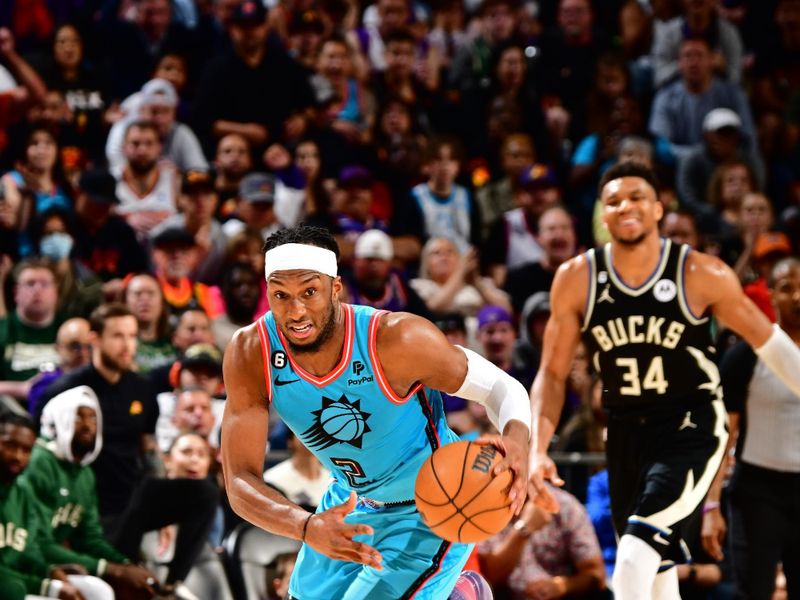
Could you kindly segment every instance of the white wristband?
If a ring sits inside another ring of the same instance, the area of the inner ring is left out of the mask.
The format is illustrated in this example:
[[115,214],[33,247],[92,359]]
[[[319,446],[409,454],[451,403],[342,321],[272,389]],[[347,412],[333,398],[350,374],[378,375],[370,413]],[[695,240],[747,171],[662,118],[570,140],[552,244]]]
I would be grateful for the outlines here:
[[60,580],[50,580],[47,589],[47,597],[54,598],[58,598],[64,586],[63,582]]

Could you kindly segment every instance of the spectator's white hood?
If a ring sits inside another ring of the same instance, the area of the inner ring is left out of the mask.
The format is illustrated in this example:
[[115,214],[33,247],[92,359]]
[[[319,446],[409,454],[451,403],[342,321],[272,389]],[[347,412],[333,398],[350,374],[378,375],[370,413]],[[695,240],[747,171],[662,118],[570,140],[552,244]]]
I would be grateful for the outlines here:
[[87,386],[79,386],[63,392],[52,398],[46,405],[43,411],[41,423],[41,436],[49,440],[48,447],[53,450],[58,458],[71,462],[75,462],[72,452],[72,443],[77,412],[79,407],[87,407],[93,409],[97,416],[97,432],[95,445],[93,450],[82,458],[80,464],[85,466],[92,463],[98,456],[102,448],[102,414],[97,397],[93,390]]

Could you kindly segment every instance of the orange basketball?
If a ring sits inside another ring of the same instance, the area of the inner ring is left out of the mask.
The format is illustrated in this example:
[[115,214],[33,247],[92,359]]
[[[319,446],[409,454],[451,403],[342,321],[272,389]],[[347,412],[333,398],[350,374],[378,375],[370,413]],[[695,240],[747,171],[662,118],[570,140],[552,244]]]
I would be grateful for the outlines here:
[[508,494],[513,475],[507,470],[496,476],[491,473],[496,464],[502,460],[501,452],[493,445],[479,445],[465,440],[443,446],[435,451],[423,464],[416,479],[415,496],[416,505],[424,520],[434,533],[449,542],[474,543],[482,541],[501,531],[509,522],[512,516]]

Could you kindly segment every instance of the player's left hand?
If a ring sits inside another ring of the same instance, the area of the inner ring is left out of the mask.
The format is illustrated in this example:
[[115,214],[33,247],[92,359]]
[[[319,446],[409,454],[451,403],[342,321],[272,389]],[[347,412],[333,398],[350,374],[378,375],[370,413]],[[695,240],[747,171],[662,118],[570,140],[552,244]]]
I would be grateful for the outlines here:
[[721,561],[725,558],[722,549],[727,530],[726,524],[719,507],[717,507],[704,513],[702,521],[701,537],[703,549],[716,561]]
[[494,471],[495,475],[507,470],[511,471],[513,478],[508,495],[511,502],[511,508],[515,516],[519,515],[525,502],[527,493],[528,475],[528,431],[522,424],[512,420],[506,427],[503,435],[485,435],[476,440],[477,444],[493,445],[503,454],[503,460],[497,464]]

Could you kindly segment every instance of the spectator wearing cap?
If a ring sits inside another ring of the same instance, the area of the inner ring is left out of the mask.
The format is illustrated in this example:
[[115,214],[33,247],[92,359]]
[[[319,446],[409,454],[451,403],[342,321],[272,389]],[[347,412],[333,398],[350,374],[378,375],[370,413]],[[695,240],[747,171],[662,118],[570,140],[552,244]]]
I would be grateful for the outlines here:
[[222,229],[230,240],[244,230],[249,228],[259,232],[265,238],[284,227],[276,213],[276,203],[277,179],[272,175],[265,173],[258,172],[246,175],[241,181],[239,186],[238,203],[234,212],[224,224]]
[[516,314],[520,314],[527,299],[536,292],[549,292],[557,269],[565,262],[577,254],[577,241],[572,216],[562,205],[556,205],[545,210],[539,219],[536,240],[544,252],[541,260],[509,270],[504,289],[510,296]]
[[538,372],[543,344],[545,326],[550,316],[551,309],[548,290],[535,292],[527,298],[520,311],[520,330],[519,339],[514,349],[514,360],[516,364],[524,365],[534,373]]
[[480,243],[480,218],[478,206],[467,189],[455,182],[460,171],[463,158],[463,151],[459,142],[455,138],[442,137],[432,140],[427,150],[425,163],[422,169],[428,180],[415,186],[411,190],[412,199],[409,205],[406,220],[411,222],[412,230],[421,232],[420,237],[424,240],[434,237],[448,237],[457,243],[461,252],[465,252],[470,245],[477,247]]
[[378,229],[364,231],[357,239],[354,248],[352,272],[344,278],[346,292],[351,303],[368,305],[382,310],[410,312],[427,318],[429,313],[425,303],[409,285],[400,274],[392,269],[393,251],[392,241],[388,234]]
[[313,9],[299,10],[294,11],[290,14],[287,29],[289,55],[299,64],[307,69],[309,73],[313,72],[316,64],[321,42],[326,31],[326,26],[320,13]]
[[483,258],[489,269],[490,276],[499,287],[504,286],[508,270],[539,261],[543,258],[544,252],[536,238],[539,218],[546,209],[559,203],[561,194],[554,171],[547,165],[538,163],[526,167],[518,179],[513,191],[515,208],[502,214],[494,224],[486,244]]
[[212,328],[216,345],[220,348],[225,349],[237,330],[252,323],[257,317],[257,311],[261,296],[261,275],[249,262],[239,261],[226,267],[222,284],[222,292],[225,303],[225,313],[216,318],[212,324]]
[[179,97],[172,83],[164,79],[152,79],[143,86],[138,99],[138,109],[134,114],[115,123],[110,132],[106,144],[106,156],[112,173],[119,173],[125,168],[126,158],[123,148],[126,128],[134,120],[152,121],[156,126],[161,143],[161,157],[169,161],[182,172],[190,169],[206,171],[210,168],[197,138],[188,126],[176,120]]
[[742,73],[743,44],[737,27],[718,13],[716,3],[711,0],[683,2],[685,9],[683,14],[654,29],[654,36],[652,50],[653,72],[653,84],[657,89],[670,83],[679,76],[679,54],[682,40],[688,37],[699,37],[708,40],[713,57],[714,69],[719,76],[735,84],[740,84]]
[[181,212],[168,217],[150,233],[153,238],[166,229],[175,227],[184,229],[194,236],[197,250],[197,266],[192,275],[193,280],[212,285],[218,284],[221,278],[223,265],[227,244],[227,238],[220,224],[215,217],[219,201],[213,174],[203,170],[188,170],[183,174],[180,197],[178,203]]
[[511,312],[502,307],[494,305],[486,305],[478,313],[478,327],[477,340],[481,348],[481,352],[486,359],[522,383],[526,388],[530,388],[536,371],[514,363],[514,351],[517,340],[517,330]]
[[419,276],[411,281],[411,286],[425,302],[430,312],[438,314],[445,313],[457,313],[467,318],[467,328],[470,339],[474,339],[476,328],[475,317],[484,305],[497,305],[507,311],[511,311],[511,303],[506,293],[496,287],[490,278],[481,276],[477,251],[473,247],[462,253],[454,242],[448,238],[434,237],[427,241],[423,249]]
[[718,209],[709,202],[707,196],[710,182],[715,169],[722,164],[734,161],[741,161],[756,178],[755,185],[761,189],[765,181],[765,167],[759,155],[748,146],[743,138],[742,119],[733,111],[727,108],[714,108],[703,118],[702,144],[690,150],[680,158],[676,178],[676,189],[681,205],[694,213],[703,232],[712,233],[724,231],[725,227]]
[[121,291],[123,278],[129,274],[147,270],[149,259],[144,249],[137,241],[135,232],[127,222],[113,212],[118,202],[116,191],[117,182],[108,171],[100,169],[91,169],[81,173],[75,207],[76,219],[76,230],[72,255],[81,262],[105,282],[104,292],[110,296]]
[[681,78],[658,91],[653,101],[649,124],[649,129],[652,134],[663,137],[670,142],[674,153],[680,158],[702,141],[703,118],[715,108],[729,108],[741,118],[740,130],[744,143],[753,149],[756,144],[756,134],[753,119],[746,96],[738,84],[722,80],[715,76],[712,52],[707,39],[694,37],[683,40],[680,47],[679,66]]
[[268,27],[263,2],[253,0],[245,0],[234,8],[229,31],[233,47],[210,62],[206,68],[198,90],[194,116],[195,130],[209,149],[213,147],[213,141],[231,133],[239,133],[260,153],[268,142],[280,140],[285,130],[294,135],[300,134],[305,125],[302,112],[313,104],[313,95],[302,68],[291,60],[284,50],[276,45],[267,45]]
[[789,238],[782,232],[766,232],[758,235],[752,248],[751,257],[751,264],[757,278],[743,287],[745,294],[763,311],[772,322],[776,322],[776,315],[769,284],[769,277],[776,263],[792,254],[792,248]]
[[149,121],[133,121],[126,127],[124,143],[125,164],[117,179],[116,195],[120,202],[115,209],[134,229],[139,237],[144,240],[154,227],[176,212],[177,200],[180,181],[174,165],[160,160],[162,146],[157,125]]
[[190,275],[197,269],[198,248],[195,237],[186,228],[170,227],[163,230],[152,239],[154,268],[167,305],[173,315],[177,315],[188,309],[203,309],[212,320],[224,311],[222,297],[218,287],[193,280]]

